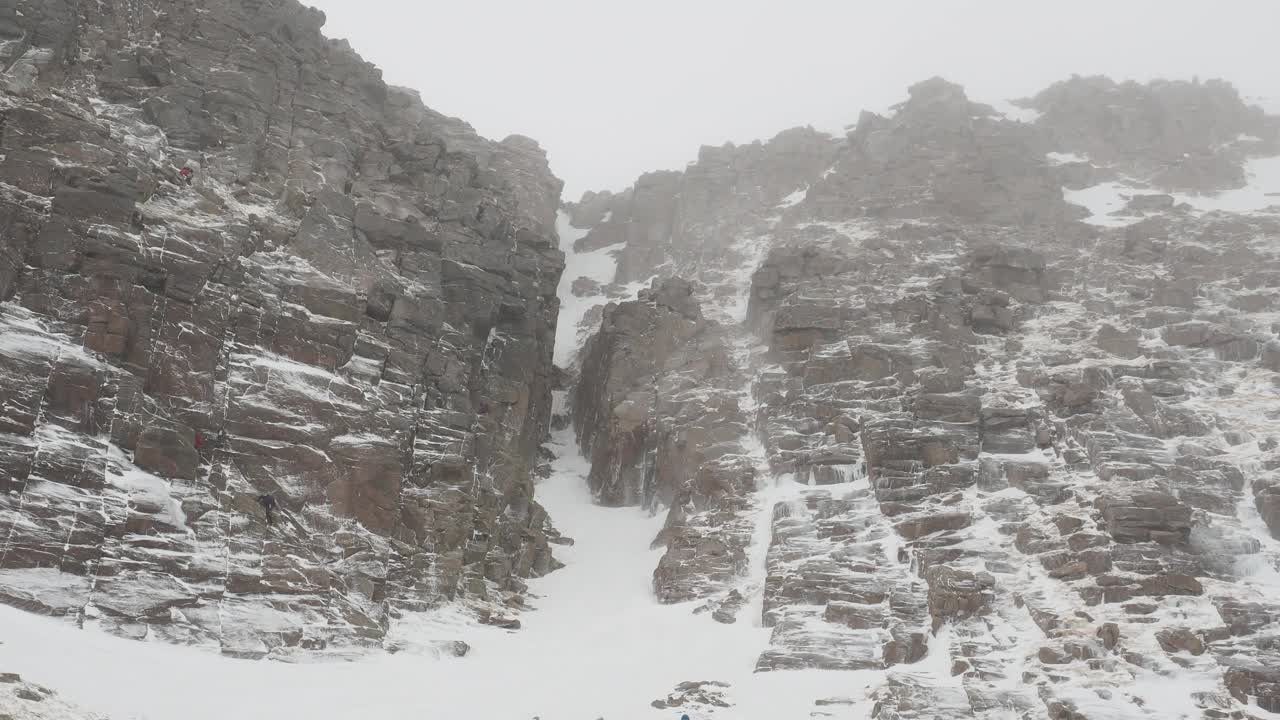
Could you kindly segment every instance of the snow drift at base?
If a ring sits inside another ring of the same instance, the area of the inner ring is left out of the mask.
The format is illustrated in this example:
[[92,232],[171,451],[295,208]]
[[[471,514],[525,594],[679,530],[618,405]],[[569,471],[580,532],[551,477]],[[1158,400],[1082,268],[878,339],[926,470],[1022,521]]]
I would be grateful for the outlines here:
[[[56,688],[66,699],[119,720],[209,720],[302,717],[319,720],[371,717],[381,720],[464,717],[504,720],[619,720],[679,717],[682,711],[650,707],[685,681],[721,681],[729,685],[724,694],[735,707],[715,709],[716,720],[758,720],[808,716],[814,697],[849,697],[853,705],[829,706],[834,717],[865,717],[871,708],[865,690],[880,683],[881,672],[753,672],[757,656],[768,644],[769,630],[760,625],[758,597],[736,625],[724,625],[692,613],[692,604],[664,606],[654,600],[649,579],[661,551],[649,547],[663,520],[634,508],[605,508],[593,504],[584,478],[589,466],[573,446],[570,432],[558,433],[552,447],[558,454],[553,476],[539,487],[539,498],[575,545],[558,552],[566,568],[531,583],[537,609],[523,614],[524,629],[512,632],[476,625],[460,614],[410,618],[395,632],[404,652],[343,663],[291,664],[234,660],[191,648],[126,640],[89,629],[82,632],[63,620],[35,617],[12,608],[0,606],[0,667],[20,668],[26,680]],[[788,483],[761,491],[758,545],[768,541],[767,520],[774,503],[802,492],[802,486]],[[911,666],[913,673],[933,675],[930,684],[950,684],[945,639],[930,644],[936,658]],[[465,658],[438,658],[413,651],[443,639],[464,640],[472,649]],[[764,547],[754,547],[750,586],[762,586]]]

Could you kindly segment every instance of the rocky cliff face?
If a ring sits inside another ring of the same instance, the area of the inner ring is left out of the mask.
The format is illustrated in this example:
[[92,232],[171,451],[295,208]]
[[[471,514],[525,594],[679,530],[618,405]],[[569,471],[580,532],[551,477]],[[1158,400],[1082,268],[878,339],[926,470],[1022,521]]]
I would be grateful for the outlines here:
[[[344,43],[322,38],[323,15],[289,0],[218,0],[203,3],[22,0],[0,9],[0,57],[6,70],[0,104],[0,585],[2,601],[104,627],[119,634],[214,646],[231,655],[288,657],[304,650],[381,644],[397,615],[458,599],[498,622],[522,602],[523,580],[554,568],[549,545],[557,536],[534,497],[531,475],[549,420],[557,284],[564,263],[553,229],[560,188],[536,142],[518,136],[494,143],[424,107],[414,93],[389,86]],[[268,528],[258,496],[277,500],[276,524]],[[181,167],[194,169],[194,182],[179,182]]]
[[[877,718],[993,717],[1152,718],[1168,678],[1188,678],[1180,694],[1205,717],[1239,717],[1280,708],[1274,587],[1280,575],[1280,483],[1277,479],[1279,218],[1265,199],[1247,212],[1206,212],[1185,190],[1205,192],[1241,185],[1257,156],[1276,154],[1276,120],[1245,106],[1226,83],[1125,84],[1077,77],[1026,101],[1034,111],[1011,120],[938,78],[916,85],[890,118],[865,114],[845,139],[792,130],[766,145],[708,150],[687,172],[646,175],[627,193],[588,195],[569,208],[585,249],[611,248],[620,262],[614,287],[657,274],[651,292],[609,306],[580,359],[575,420],[603,501],[651,504],[672,498],[653,585],[659,601],[701,599],[712,620],[732,623],[754,606],[773,633],[756,670],[897,668],[942,653],[954,681],[885,672],[872,689]],[[698,313],[681,316],[657,298],[687,286]],[[763,576],[751,568],[753,532],[762,539]],[[1075,203],[1115,192],[1105,212]],[[765,183],[755,167],[789,169]],[[672,349],[654,338],[696,338]],[[690,210],[687,198],[724,198]]]
[[1250,156],[1280,154],[1280,125],[1275,117],[1267,117],[1260,108],[1245,105],[1234,87],[1223,81],[1194,82],[1164,81],[1142,84],[1134,82],[1118,83],[1104,77],[1074,77],[1049,87],[1025,103],[1041,114],[1035,125],[1048,131],[1055,151],[1086,156],[1117,174],[1151,182],[1154,187],[1207,193],[1246,184],[1243,162]]
[[[768,673],[824,669],[865,696],[806,695],[813,716],[907,718],[1258,718],[1280,711],[1280,200],[1257,176],[1280,156],[1280,121],[1245,105],[1226,83],[1063,81],[1003,114],[937,77],[914,85],[890,115],[864,114],[846,138],[792,129],[767,142],[705,149],[685,171],[644,174],[628,191],[592,193],[563,207],[574,262],[612,277],[566,277],[566,316],[590,332],[566,372],[552,366],[564,255],[556,246],[560,186],[532,139],[487,140],[384,82],[345,45],[321,37],[322,16],[289,0],[212,0],[204,3],[20,0],[0,9],[0,588],[0,601],[125,636],[208,646],[235,657],[294,659],[318,650],[400,649],[396,619],[452,603],[479,621],[515,629],[530,579],[557,568],[550,548],[563,541],[534,497],[556,388],[589,467],[584,479],[597,503],[662,514],[651,555],[636,551],[658,602],[637,617],[714,631],[693,641],[731,637],[726,665]],[[744,688],[746,673],[643,688],[656,710],[738,718],[735,698],[784,684]],[[0,673],[0,712],[86,716],[43,687]],[[562,639],[544,626],[540,639],[498,669],[543,656]],[[615,647],[636,669],[653,647]],[[760,636],[716,634],[733,623],[767,628]],[[434,638],[436,654],[467,654],[468,645]],[[269,494],[278,506],[271,526],[258,499]],[[556,617],[576,619],[583,606],[568,602]],[[596,587],[585,608],[613,600]]]
[[644,281],[669,264],[706,261],[732,251],[747,217],[765,207],[773,207],[794,190],[830,166],[838,144],[834,139],[808,128],[786,130],[768,142],[743,146],[703,147],[696,162],[683,172],[656,172],[641,176],[633,187],[621,193],[588,193],[578,202],[567,206],[576,226],[590,229],[574,246],[581,252],[620,244],[616,282]]

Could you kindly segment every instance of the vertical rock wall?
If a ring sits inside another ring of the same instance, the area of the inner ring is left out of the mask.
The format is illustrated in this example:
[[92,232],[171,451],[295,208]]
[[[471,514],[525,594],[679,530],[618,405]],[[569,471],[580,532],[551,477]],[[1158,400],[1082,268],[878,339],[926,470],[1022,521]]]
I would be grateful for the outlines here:
[[[494,143],[424,106],[413,92],[389,86],[344,43],[322,37],[323,14],[289,0],[214,0],[210,2],[21,0],[0,11],[0,59],[8,70],[0,97],[0,448],[0,599],[29,609],[100,623],[115,633],[210,645],[243,657],[383,641],[396,614],[460,599],[492,618],[522,604],[523,579],[552,570],[550,521],[534,499],[531,473],[548,428],[558,281],[563,265],[553,225],[561,188],[536,142],[518,136]],[[259,495],[275,497],[277,521],[267,528]],[[195,171],[191,185],[179,181],[182,166]]]

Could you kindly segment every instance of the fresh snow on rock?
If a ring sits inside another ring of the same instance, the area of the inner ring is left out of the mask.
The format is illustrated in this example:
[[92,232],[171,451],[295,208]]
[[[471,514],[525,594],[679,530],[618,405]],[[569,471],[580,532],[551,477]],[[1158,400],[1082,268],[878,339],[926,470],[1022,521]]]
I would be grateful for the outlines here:
[[[1250,159],[1245,165],[1247,183],[1244,187],[1212,194],[1169,193],[1177,203],[1185,203],[1197,212],[1214,212],[1251,213],[1280,207],[1280,157]],[[1085,207],[1092,214],[1084,221],[1098,226],[1117,227],[1129,225],[1141,220],[1141,216],[1121,215],[1132,196],[1156,194],[1159,190],[1139,187],[1135,184],[1121,181],[1109,181],[1078,190],[1064,189],[1063,194],[1068,202]],[[1050,152],[1049,157],[1051,164],[1088,161],[1081,156]]]
[[1004,99],[992,103],[992,107],[1006,119],[1024,123],[1033,123],[1040,117],[1040,113],[1033,109],[1020,106],[1008,99]]
[[[126,640],[0,606],[0,667],[22,667],[25,678],[57,688],[64,698],[122,720],[207,720],[305,717],[314,720],[343,720],[358,715],[388,720],[420,720],[425,717],[467,717],[519,720],[535,717],[569,720],[673,718],[679,714],[648,707],[687,679],[725,681],[737,707],[714,711],[716,720],[767,720],[805,716],[815,697],[853,697],[854,705],[832,706],[833,718],[864,719],[872,706],[864,693],[880,675],[874,672],[753,673],[757,655],[768,644],[769,630],[760,627],[758,611],[734,625],[717,624],[691,613],[691,604],[661,605],[653,598],[649,575],[661,551],[648,548],[663,519],[634,508],[604,508],[594,504],[585,483],[586,464],[573,447],[571,435],[560,432],[550,447],[559,454],[551,477],[538,486],[539,498],[575,544],[559,552],[566,568],[531,583],[536,609],[524,615],[524,627],[516,633],[478,626],[448,613],[431,619],[413,618],[395,636],[408,650],[394,655],[374,655],[343,663],[254,663],[229,659],[195,649]],[[762,587],[764,546],[768,542],[768,517],[774,504],[797,496],[803,487],[787,482],[762,491],[752,570],[744,585]],[[419,653],[446,639],[466,641],[471,651],[464,658],[437,658]],[[913,666],[911,671],[933,683],[950,683],[945,656]],[[494,679],[528,677],[494,691]],[[219,692],[208,692],[209,678],[215,678]]]
[[808,191],[808,185],[796,190],[783,198],[777,207],[786,208],[793,207],[804,200]]
[[1092,214],[1083,221],[1096,225],[1117,227],[1131,224],[1140,221],[1141,217],[1119,217],[1115,214],[1124,209],[1130,196],[1136,192],[1141,192],[1125,184],[1112,181],[1079,190],[1063,189],[1063,195],[1067,202],[1085,207]]
[[1073,153],[1049,152],[1046,157],[1051,165],[1062,165],[1067,164],[1088,162],[1087,158],[1081,155]]

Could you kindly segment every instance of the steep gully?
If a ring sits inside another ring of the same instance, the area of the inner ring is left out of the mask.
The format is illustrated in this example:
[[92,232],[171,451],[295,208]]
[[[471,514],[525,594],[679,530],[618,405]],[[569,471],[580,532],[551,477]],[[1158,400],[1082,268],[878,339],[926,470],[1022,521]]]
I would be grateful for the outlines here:
[[[1062,582],[1089,579],[1099,532],[1072,535],[1085,551],[1062,558],[1040,521],[1073,531],[1090,520],[1070,513],[1049,516],[1036,506],[1060,508],[1071,492],[1107,494],[1096,478],[1104,472],[1141,473],[1142,458],[1131,456],[1119,467],[1077,456],[1072,467],[1057,465],[1079,451],[1072,442],[1038,448],[1015,420],[1046,398],[1067,408],[1102,402],[1087,373],[1052,380],[1043,391],[1007,353],[1057,353],[1081,343],[1078,327],[1087,310],[1078,300],[1055,299],[1019,322],[1018,344],[1010,346],[1000,334],[971,336],[978,356],[969,360],[992,408],[974,482],[926,472],[927,489],[946,502],[925,515],[914,514],[897,481],[873,488],[859,461],[863,451],[877,452],[877,415],[892,410],[898,383],[859,379],[853,387],[869,394],[857,445],[830,446],[845,431],[834,425],[804,465],[786,464],[808,441],[787,427],[789,407],[773,388],[799,356],[807,393],[844,392],[828,381],[842,373],[874,378],[885,367],[919,362],[920,341],[884,328],[848,368],[841,349],[813,346],[825,317],[844,312],[824,283],[844,272],[829,243],[854,245],[869,273],[884,272],[895,312],[912,307],[911,289],[930,282],[898,252],[931,266],[960,256],[951,240],[930,247],[928,235],[900,235],[895,247],[874,244],[881,229],[865,222],[805,222],[792,231],[779,223],[808,193],[781,191],[762,217],[727,238],[727,265],[707,262],[693,294],[734,371],[690,397],[731,397],[742,415],[772,422],[729,438],[731,468],[755,467],[757,489],[722,522],[704,529],[717,544],[742,543],[742,572],[722,573],[695,552],[685,565],[697,582],[671,585],[693,591],[692,602],[657,605],[649,578],[671,550],[648,546],[678,526],[716,509],[660,516],[628,507],[601,507],[587,489],[593,469],[576,451],[571,429],[558,430],[551,445],[556,457],[538,495],[574,545],[559,551],[566,568],[529,584],[534,607],[515,634],[476,626],[463,614],[406,615],[388,638],[395,655],[338,666],[315,664],[254,668],[187,651],[85,636],[39,622],[0,649],[89,707],[161,717],[250,716],[304,710],[318,717],[338,717],[351,707],[350,687],[378,689],[360,705],[382,717],[417,717],[423,711],[520,718],[666,717],[681,712],[717,718],[836,717],[1038,717],[1191,717],[1197,703],[1230,708],[1213,667],[1198,661],[1161,665],[1162,644],[1126,619],[1135,612],[1156,614],[1152,629],[1211,623],[1228,612],[1221,598],[1254,603],[1276,587],[1275,548],[1248,485],[1231,500],[1241,528],[1258,541],[1231,572],[1240,579],[1214,587],[1215,603],[1161,586],[1136,585],[1164,604],[1087,605],[1061,593]],[[606,251],[582,247],[588,238],[562,215],[559,229],[569,268],[562,280],[562,338],[579,316],[596,325],[592,305],[636,295],[647,283],[622,276],[610,291],[572,293],[579,272],[603,287],[615,273]],[[980,325],[1014,322],[1001,309],[1044,300],[1036,258],[980,249],[969,261],[975,282],[999,282],[1015,300],[984,294],[962,320]],[[1184,405],[1233,419],[1230,428],[1265,436],[1275,401],[1266,369],[1247,374],[1227,398],[1214,387],[1194,389]],[[936,395],[915,399],[916,416],[944,416],[943,433],[967,432],[964,418],[977,410],[945,394],[957,380],[924,367],[910,371]],[[617,312],[637,312],[686,306],[680,288],[660,282]],[[1122,628],[1129,670],[1098,662],[1077,670],[1072,662],[1104,660],[1107,626]],[[1178,531],[1177,518],[1128,526],[1115,511],[1105,511],[1109,535]],[[1217,456],[1253,473],[1264,469],[1257,444],[1239,443]],[[1177,406],[1145,407],[1137,388],[1128,388],[1122,407],[1135,406],[1155,424],[1178,421]],[[242,692],[219,695],[193,710],[188,699],[210,675],[223,678]],[[1220,530],[1198,536],[1202,557],[1233,536],[1226,509],[1213,504]],[[895,444],[947,455],[916,428]],[[464,659],[422,660],[459,639],[471,647]],[[1026,683],[1040,667],[1052,673],[1054,684],[1030,695]],[[797,230],[809,238],[797,261],[780,237]],[[101,665],[106,653],[119,653],[152,670],[139,675],[125,663]],[[1137,224],[1133,217],[1094,214],[1094,224]],[[1132,354],[1130,338],[1104,340],[1119,354]],[[888,625],[884,596],[893,615],[925,626]],[[792,297],[790,309],[768,309],[770,296]],[[868,458],[884,479],[894,477],[886,460]],[[1089,295],[1094,278],[1083,278],[1076,291]],[[674,375],[707,369],[675,365]],[[1190,502],[1199,481],[1179,493]],[[945,314],[928,321],[949,329]],[[1159,583],[1190,581],[1157,574]],[[958,533],[944,545],[928,539]],[[925,305],[924,316],[947,310]],[[643,503],[644,488],[629,495]]]
[[[477,626],[463,612],[406,618],[393,633],[391,657],[367,657],[350,663],[246,664],[183,648],[127,641],[0,609],[8,633],[0,647],[0,666],[23,668],[24,677],[56,687],[63,696],[115,718],[203,718],[304,716],[321,719],[350,717],[353,712],[385,719],[466,716],[493,718],[590,718],[667,717],[678,712],[719,711],[714,717],[739,718],[795,717],[808,712],[814,698],[850,696],[850,688],[871,687],[878,672],[829,672],[754,674],[757,657],[768,643],[769,631],[759,623],[773,504],[798,499],[803,487],[793,483],[764,487],[755,499],[749,571],[740,583],[748,595],[747,621],[728,626],[691,613],[689,605],[660,605],[654,601],[650,574],[663,553],[649,546],[663,525],[662,516],[628,507],[608,508],[594,502],[585,482],[589,469],[568,429],[556,433],[550,447],[557,453],[550,476],[539,485],[538,497],[575,545],[557,551],[566,567],[531,584],[536,609],[523,616],[524,627],[516,633]],[[681,711],[653,709],[650,704],[689,679],[725,682],[722,699],[737,708],[728,710],[692,700]],[[931,685],[947,685],[946,667],[924,661],[915,670]],[[462,640],[471,648],[464,659],[433,659],[442,644]],[[570,271],[584,267],[574,259],[573,240],[581,235],[562,221],[561,232]],[[842,717],[865,717],[872,703],[866,697],[838,706]],[[562,311],[568,320],[578,309],[568,301]],[[596,262],[596,272],[613,270]],[[210,683],[227,690],[211,692]]]

